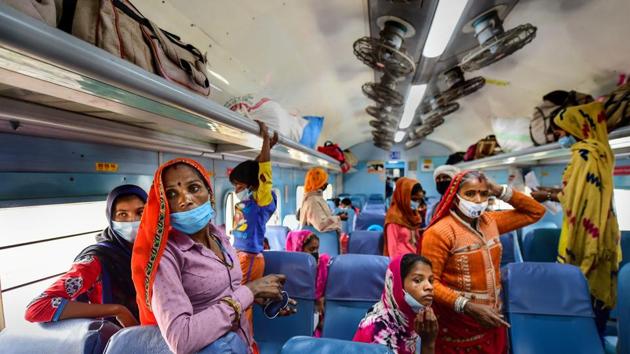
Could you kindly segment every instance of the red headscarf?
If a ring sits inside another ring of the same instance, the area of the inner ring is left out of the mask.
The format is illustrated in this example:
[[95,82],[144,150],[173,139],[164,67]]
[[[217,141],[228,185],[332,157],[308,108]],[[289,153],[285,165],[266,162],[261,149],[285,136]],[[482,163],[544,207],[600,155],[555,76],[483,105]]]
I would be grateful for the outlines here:
[[387,212],[385,220],[385,224],[396,224],[404,226],[410,229],[415,229],[420,227],[422,221],[419,212],[411,209],[411,193],[414,186],[419,183],[417,180],[403,177],[396,182],[396,186],[390,207]]
[[445,216],[449,215],[451,209],[459,189],[464,176],[471,171],[467,170],[459,173],[453,178],[447,190],[444,194],[441,200],[437,206],[436,205],[435,211],[428,227],[432,226]]
[[156,320],[151,308],[152,288],[158,266],[162,255],[166,246],[170,230],[170,210],[165,194],[162,178],[163,171],[169,167],[180,163],[185,164],[195,169],[203,178],[204,182],[209,189],[212,203],[214,204],[214,197],[208,173],[202,165],[192,159],[182,158],[177,158],[162,164],[155,173],[153,183],[150,189],[147,202],[145,205],[143,214],[133,249],[131,262],[132,266],[132,278],[136,292],[136,299],[138,306],[141,325],[148,325],[157,324]]

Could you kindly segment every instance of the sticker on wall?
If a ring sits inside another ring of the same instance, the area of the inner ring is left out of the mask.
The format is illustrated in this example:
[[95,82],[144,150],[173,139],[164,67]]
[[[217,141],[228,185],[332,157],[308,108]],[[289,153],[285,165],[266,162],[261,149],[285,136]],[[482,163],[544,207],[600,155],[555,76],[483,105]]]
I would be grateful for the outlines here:
[[384,173],[384,161],[378,161],[374,160],[376,161],[368,161],[367,164],[367,172],[371,174],[380,174]]
[[422,163],[422,167],[421,170],[425,172],[430,171],[432,171],[434,168],[432,159],[424,159]]
[[417,171],[418,166],[418,162],[416,160],[412,160],[407,162],[409,172],[410,171]]
[[96,171],[99,172],[117,172],[119,167],[118,164],[109,162],[96,162],[95,167],[96,165]]
[[630,166],[616,166],[614,169],[614,171],[613,175],[615,176],[630,175]]

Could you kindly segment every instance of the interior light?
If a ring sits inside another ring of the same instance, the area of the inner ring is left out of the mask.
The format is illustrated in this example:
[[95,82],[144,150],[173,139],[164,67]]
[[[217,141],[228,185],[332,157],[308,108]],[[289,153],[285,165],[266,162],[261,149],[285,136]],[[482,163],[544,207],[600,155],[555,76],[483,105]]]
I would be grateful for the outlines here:
[[430,58],[441,56],[445,49],[466,6],[467,2],[466,0],[440,0],[435,13],[433,19],[427,40],[426,40],[423,51],[423,56]]
[[229,81],[221,75],[208,68],[207,67],[208,72],[216,78],[227,85],[230,85]]
[[397,131],[395,135],[394,140],[396,143],[400,143],[404,138],[405,136],[405,132],[403,131]]
[[412,122],[417,108],[421,102],[427,87],[426,83],[419,85],[415,85],[411,86],[404,108],[401,120],[399,124],[399,129],[405,129],[409,127]]

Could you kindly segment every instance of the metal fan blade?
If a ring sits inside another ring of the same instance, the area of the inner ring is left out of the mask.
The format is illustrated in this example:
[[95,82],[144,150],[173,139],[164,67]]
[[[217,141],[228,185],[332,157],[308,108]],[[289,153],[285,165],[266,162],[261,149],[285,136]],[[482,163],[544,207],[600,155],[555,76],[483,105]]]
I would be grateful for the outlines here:
[[494,63],[512,54],[523,47],[534,39],[536,35],[537,28],[530,24],[524,24],[510,30],[501,34],[486,40],[484,44],[465,55],[460,64],[461,68],[465,71],[475,71]]
[[451,87],[447,90],[443,92],[438,96],[446,102],[451,102],[457,100],[461,98],[469,95],[477,91],[482,88],[485,84],[485,79],[482,77],[475,77],[475,78],[468,80],[462,82]]
[[408,150],[417,146],[421,144],[424,140],[425,139],[422,138],[418,139],[405,141],[404,147],[407,151]]
[[411,74],[415,71],[415,64],[413,58],[406,54],[402,49],[398,49],[386,43],[379,39],[370,37],[363,37],[353,43],[353,51],[356,57],[366,65],[371,68],[378,71],[385,72],[396,77],[405,77]]
[[453,102],[439,108],[428,113],[424,118],[425,125],[426,124],[430,123],[429,122],[437,120],[444,117],[445,116],[453,113],[458,110],[460,107],[459,103]]
[[367,83],[362,86],[362,90],[366,96],[374,101],[383,105],[398,107],[402,106],[404,102],[404,98],[402,94],[391,88],[385,85],[374,83]]
[[379,120],[387,120],[389,119],[389,115],[391,112],[391,107],[383,106],[368,106],[365,111],[371,116],[378,119]]

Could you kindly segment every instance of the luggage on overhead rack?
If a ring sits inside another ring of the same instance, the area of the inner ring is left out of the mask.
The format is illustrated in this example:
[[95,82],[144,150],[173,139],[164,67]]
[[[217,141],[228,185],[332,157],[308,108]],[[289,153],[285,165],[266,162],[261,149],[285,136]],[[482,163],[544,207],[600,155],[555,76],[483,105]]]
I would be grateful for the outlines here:
[[542,103],[535,107],[529,126],[531,141],[537,146],[548,144],[556,141],[552,128],[552,120],[558,112],[565,108],[573,106],[585,104],[593,101],[593,96],[575,91],[568,91],[556,90],[544,95]]

